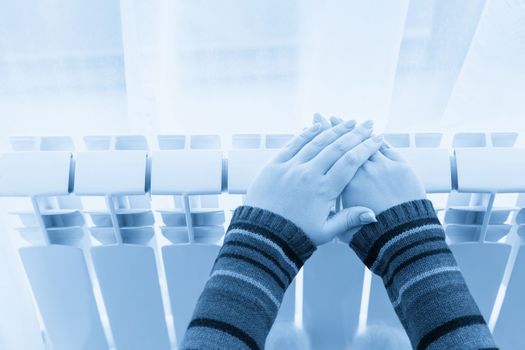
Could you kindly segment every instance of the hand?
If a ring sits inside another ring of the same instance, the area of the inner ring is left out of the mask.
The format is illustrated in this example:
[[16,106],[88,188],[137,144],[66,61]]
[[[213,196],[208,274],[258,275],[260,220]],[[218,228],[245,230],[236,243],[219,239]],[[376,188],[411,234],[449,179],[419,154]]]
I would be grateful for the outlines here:
[[[380,151],[373,155],[357,172],[343,192],[342,197],[343,207],[350,207],[358,205],[367,207],[373,210],[376,215],[390,208],[405,202],[426,198],[426,193],[423,185],[421,181],[415,173],[409,163],[395,150],[387,146],[382,146]],[[340,239],[347,242],[351,239],[352,234],[346,233],[340,236]],[[332,125],[339,125],[342,121],[337,118],[331,118]]]
[[293,222],[304,231],[314,244],[318,245],[328,242],[337,235],[358,225],[369,223],[360,221],[360,214],[370,212],[370,209],[359,207],[346,209],[329,218],[330,211],[335,201],[363,163],[380,148],[383,139],[371,138],[372,130],[372,123],[365,123],[356,127],[354,121],[348,121],[332,127],[323,127],[318,123],[302,132],[299,136],[292,139],[261,171],[248,189],[245,205],[266,209]]

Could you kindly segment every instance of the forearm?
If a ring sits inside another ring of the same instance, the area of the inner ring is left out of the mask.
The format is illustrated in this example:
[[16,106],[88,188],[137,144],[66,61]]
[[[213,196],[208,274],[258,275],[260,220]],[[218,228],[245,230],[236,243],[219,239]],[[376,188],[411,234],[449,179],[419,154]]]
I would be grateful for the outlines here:
[[470,293],[459,268],[445,240],[445,234],[429,200],[420,200],[402,204],[388,210],[377,216],[378,222],[366,226],[355,235],[350,245],[367,266],[382,278],[391,301],[415,349],[496,349],[493,338]]
[[302,231],[291,222],[270,212],[256,208],[246,206],[238,208],[235,212],[225,237],[224,243],[216,260],[209,279],[198,301],[194,314],[184,338],[182,349],[263,349],[265,341],[274,321],[286,290],[305,261],[314,252],[315,247]]

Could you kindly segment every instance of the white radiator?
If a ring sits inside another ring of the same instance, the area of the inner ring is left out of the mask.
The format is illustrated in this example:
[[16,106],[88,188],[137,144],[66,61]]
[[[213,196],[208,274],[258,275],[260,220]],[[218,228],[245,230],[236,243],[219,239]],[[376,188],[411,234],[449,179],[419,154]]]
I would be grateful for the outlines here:
[[[290,135],[233,135],[231,150],[222,150],[220,137],[212,135],[160,135],[150,148],[145,136],[86,136],[78,151],[69,137],[15,137],[11,139],[13,152],[0,155],[0,196],[13,197],[13,215],[19,220],[16,229],[25,242],[20,252],[39,312],[48,348],[54,350],[129,349],[172,349],[180,341],[199,295],[208,276],[233,209],[242,203],[242,196],[259,168],[289,139]],[[455,135],[445,142],[440,133],[386,134],[386,139],[409,159],[422,179],[446,229],[447,237],[474,297],[502,349],[520,349],[520,330],[525,329],[525,310],[522,299],[525,294],[525,250],[520,248],[525,240],[525,196],[519,193],[525,192],[525,148],[513,147],[519,136],[515,133],[463,133]],[[308,262],[287,292],[277,321],[292,324],[309,337],[314,349],[341,349],[350,342],[356,332],[364,332],[368,326],[379,324],[401,327],[379,278],[370,274],[347,246],[335,241],[320,248]]]

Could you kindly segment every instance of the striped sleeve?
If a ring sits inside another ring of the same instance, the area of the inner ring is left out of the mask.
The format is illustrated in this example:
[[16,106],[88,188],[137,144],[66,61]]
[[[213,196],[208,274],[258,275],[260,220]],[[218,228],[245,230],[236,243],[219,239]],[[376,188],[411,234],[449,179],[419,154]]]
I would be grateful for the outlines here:
[[315,246],[300,228],[284,218],[265,210],[247,206],[243,206],[236,209],[225,237],[224,243],[215,262],[209,278],[195,308],[193,316],[182,342],[182,349],[263,349],[266,339],[275,319],[286,290],[304,263],[315,250]]
[[350,245],[367,267],[382,278],[393,306],[411,341],[413,348],[419,350],[454,349],[496,349],[493,338],[477,306],[470,293],[460,270],[450,249],[445,241],[445,235],[442,227],[429,200],[417,200],[394,207],[378,215],[378,222],[364,226],[353,238]]

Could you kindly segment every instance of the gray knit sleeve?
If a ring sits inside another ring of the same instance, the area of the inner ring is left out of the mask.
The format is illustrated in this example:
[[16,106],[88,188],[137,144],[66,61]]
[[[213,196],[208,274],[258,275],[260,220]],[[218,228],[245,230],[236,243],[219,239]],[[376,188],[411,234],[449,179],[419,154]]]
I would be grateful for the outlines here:
[[198,301],[194,313],[183,340],[182,349],[263,349],[268,334],[276,317],[285,292],[299,270],[316,249],[314,245],[301,229],[288,220],[271,212],[253,207],[243,206],[236,209],[225,237],[224,243],[215,262],[208,281]]
[[398,205],[378,215],[377,222],[363,227],[352,239],[350,246],[369,269],[382,278],[393,306],[410,339],[414,349],[496,349],[493,338],[468,288],[452,253],[445,241],[445,235],[442,227],[429,200],[417,200]]

